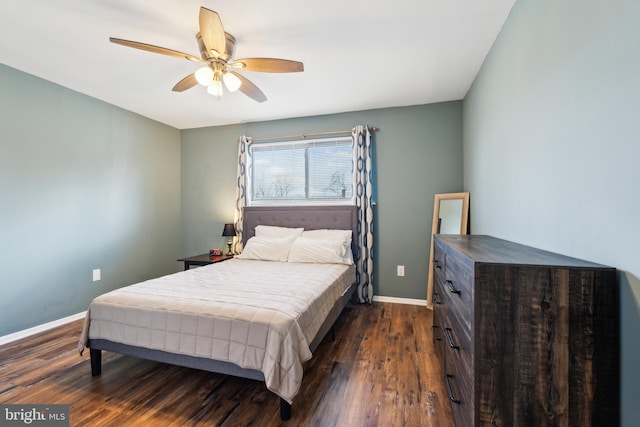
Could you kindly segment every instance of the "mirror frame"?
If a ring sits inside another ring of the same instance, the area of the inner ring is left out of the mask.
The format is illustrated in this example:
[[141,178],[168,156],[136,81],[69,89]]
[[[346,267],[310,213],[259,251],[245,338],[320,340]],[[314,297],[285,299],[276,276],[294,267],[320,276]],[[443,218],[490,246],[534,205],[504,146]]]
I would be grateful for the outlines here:
[[427,291],[427,307],[432,309],[433,305],[432,299],[433,293],[434,271],[433,263],[434,253],[434,234],[437,234],[440,205],[441,200],[462,200],[462,212],[460,228],[460,234],[463,235],[467,234],[469,208],[469,192],[462,192],[460,193],[449,193],[435,194],[434,203],[434,207],[429,258],[429,265]]

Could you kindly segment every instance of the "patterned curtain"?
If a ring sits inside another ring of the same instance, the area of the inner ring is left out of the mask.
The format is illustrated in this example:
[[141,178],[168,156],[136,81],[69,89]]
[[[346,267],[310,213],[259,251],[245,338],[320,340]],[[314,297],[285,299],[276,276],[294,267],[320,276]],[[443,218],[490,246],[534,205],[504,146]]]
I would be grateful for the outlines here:
[[358,219],[358,233],[357,240],[358,244],[357,263],[357,295],[360,302],[372,303],[373,294],[373,204],[372,197],[373,189],[372,180],[373,176],[372,157],[371,132],[367,126],[357,125],[352,132],[354,140],[354,150],[356,150],[356,200]]
[[238,140],[238,152],[237,175],[236,205],[235,210],[234,222],[237,233],[237,237],[233,249],[235,253],[241,253],[243,246],[243,216],[244,208],[247,204],[247,185],[248,175],[246,166],[247,162],[248,148],[251,140],[244,135]]

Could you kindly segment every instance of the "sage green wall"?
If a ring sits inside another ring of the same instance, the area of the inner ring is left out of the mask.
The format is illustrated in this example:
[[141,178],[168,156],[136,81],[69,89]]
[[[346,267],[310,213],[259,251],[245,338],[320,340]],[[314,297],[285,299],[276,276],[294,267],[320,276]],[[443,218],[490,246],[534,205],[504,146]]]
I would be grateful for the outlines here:
[[[462,191],[462,102],[450,102],[430,105],[364,111],[330,115],[186,130],[181,131],[182,150],[182,248],[184,257],[202,253],[214,247],[224,248],[224,238],[220,237],[224,222],[232,222],[235,204],[237,138],[244,134],[254,137],[349,129],[358,124],[367,124],[381,128],[374,135],[376,174],[376,200],[374,232],[375,262],[374,291],[375,295],[420,299],[426,299],[427,266],[434,193]],[[396,265],[405,265],[405,277],[396,277]]]
[[488,234],[612,266],[618,268],[621,294],[622,380],[621,385],[623,426],[637,426],[640,419],[640,366],[638,359],[640,352],[640,229],[638,222],[640,207],[640,146],[638,136],[640,132],[640,28],[640,3],[636,0],[518,0],[464,102],[464,181],[473,198],[471,225],[474,233]]
[[[178,270],[181,266],[176,261],[180,251],[180,134],[177,130],[6,66],[0,65],[0,215],[0,336],[84,311],[93,297],[108,290]],[[102,281],[92,283],[92,271],[95,267],[102,269]]]

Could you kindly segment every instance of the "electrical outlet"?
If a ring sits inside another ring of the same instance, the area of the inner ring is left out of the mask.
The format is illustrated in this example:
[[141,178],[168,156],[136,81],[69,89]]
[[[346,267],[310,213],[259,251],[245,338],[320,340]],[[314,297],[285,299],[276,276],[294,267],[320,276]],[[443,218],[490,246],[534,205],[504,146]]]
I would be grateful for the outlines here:
[[404,265],[398,265],[397,268],[397,276],[402,277],[404,277],[405,274]]
[[93,281],[95,282],[101,280],[101,270],[99,269],[94,269],[92,272]]

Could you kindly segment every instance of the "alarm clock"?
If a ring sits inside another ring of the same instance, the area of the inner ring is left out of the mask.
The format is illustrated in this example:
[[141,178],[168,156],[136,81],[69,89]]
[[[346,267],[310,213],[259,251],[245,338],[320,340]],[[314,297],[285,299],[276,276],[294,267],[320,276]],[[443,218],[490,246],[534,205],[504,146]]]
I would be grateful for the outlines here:
[[210,256],[221,256],[222,254],[222,250],[220,249],[211,249],[209,253]]

